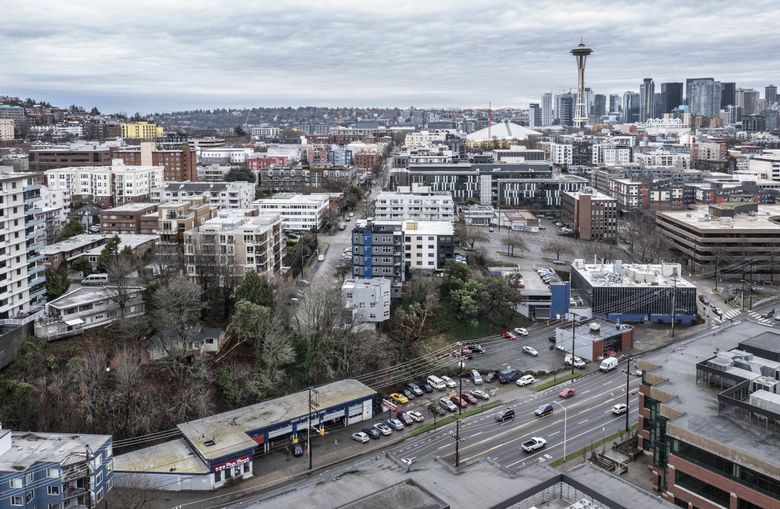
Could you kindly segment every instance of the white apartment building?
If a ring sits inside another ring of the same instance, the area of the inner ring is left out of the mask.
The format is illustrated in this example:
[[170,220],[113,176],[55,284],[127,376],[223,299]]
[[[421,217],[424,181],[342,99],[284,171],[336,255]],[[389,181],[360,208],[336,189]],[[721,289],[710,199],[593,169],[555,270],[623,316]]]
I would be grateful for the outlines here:
[[454,255],[454,223],[443,221],[404,221],[402,228],[404,239],[404,260],[411,270],[441,270],[448,259],[452,259]]
[[260,210],[261,213],[275,213],[281,216],[285,230],[299,230],[306,231],[319,228],[323,225],[328,213],[330,195],[324,193],[310,194],[297,194],[279,193],[270,198],[254,200],[251,206]]
[[610,144],[592,144],[592,163],[595,165],[611,167],[627,164],[632,162],[632,149],[629,147]]
[[44,185],[40,186],[41,207],[44,211],[48,210],[57,209],[61,221],[66,222],[70,209],[70,202],[65,197],[64,191],[60,190],[54,190]]
[[9,170],[0,170],[0,320],[17,318],[34,311],[44,294],[44,282],[42,258],[38,251],[44,246],[45,226],[39,206],[40,198],[39,186],[33,183],[34,173],[16,173]]
[[207,163],[225,163],[242,164],[246,163],[247,159],[254,155],[254,149],[250,148],[232,147],[219,147],[215,148],[198,148],[198,160]]
[[230,267],[239,278],[250,271],[269,276],[280,273],[286,248],[286,240],[282,233],[282,220],[279,214],[267,213],[252,216],[253,210],[222,210],[218,216],[203,223],[200,227],[187,231],[184,236],[187,276],[196,280],[206,274],[214,274],[218,267]]
[[682,168],[686,169],[690,167],[690,153],[671,153],[658,150],[650,153],[634,153],[634,162],[646,166],[661,166]]
[[9,141],[14,139],[14,132],[15,134],[14,125],[14,120],[10,119],[0,119],[0,141]]
[[553,164],[562,165],[569,165],[573,164],[573,146],[569,144],[550,143],[550,160]]
[[136,201],[148,201],[154,189],[161,187],[164,183],[163,176],[164,168],[160,166],[135,166],[125,165],[121,159],[114,159],[111,166],[79,167],[71,167],[54,169],[45,171],[48,187],[54,191],[62,191],[66,200],[71,202],[78,199],[91,200],[102,206],[118,205]]
[[342,286],[342,298],[345,308],[352,311],[353,322],[369,322],[378,323],[390,319],[391,289],[391,280],[383,278],[364,279],[366,278],[346,279]]
[[205,196],[209,198],[209,205],[219,209],[243,209],[250,208],[255,196],[255,185],[249,182],[239,181],[231,182],[166,182],[163,188],[154,190],[151,197],[152,200],[161,202],[178,203],[194,196]]
[[250,132],[251,136],[255,137],[266,138],[274,138],[278,136],[281,128],[269,126],[259,126],[257,127],[251,127]]
[[753,174],[765,179],[776,180],[780,180],[780,153],[771,154],[757,155],[752,157],[748,162],[746,173]]
[[224,165],[213,164],[209,165],[197,165],[197,180],[200,182],[224,182],[227,174],[233,167],[229,165]]
[[395,192],[382,192],[377,195],[375,206],[375,220],[409,220],[432,221],[447,221],[451,222],[455,220],[453,195],[449,192],[433,192],[429,186],[424,186],[416,183],[411,186],[399,186]]
[[408,147],[423,147],[431,145],[435,142],[444,142],[446,139],[446,131],[420,131],[418,132],[414,132],[407,134],[404,141],[404,145]]

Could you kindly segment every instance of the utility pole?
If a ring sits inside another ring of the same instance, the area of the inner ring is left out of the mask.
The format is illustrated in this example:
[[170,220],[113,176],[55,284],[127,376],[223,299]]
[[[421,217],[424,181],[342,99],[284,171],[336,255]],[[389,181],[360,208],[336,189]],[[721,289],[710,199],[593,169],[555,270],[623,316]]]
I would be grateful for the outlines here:
[[630,380],[631,360],[630,355],[627,360],[626,377],[626,408],[625,429],[626,433],[630,432],[629,418],[630,410],[630,401],[629,396]]
[[741,281],[741,311],[744,311],[745,308],[744,303],[744,289],[745,281],[743,278]]
[[571,363],[571,374],[574,375],[575,373],[574,359],[575,355],[575,339],[576,333],[575,335],[576,316],[572,310],[572,338]]
[[86,472],[86,479],[85,483],[86,491],[86,505],[88,509],[92,509],[93,505],[92,504],[91,481],[91,451],[89,446],[87,445],[85,450]]
[[311,442],[311,435],[312,425],[311,420],[312,414],[312,410],[318,406],[317,402],[313,400],[312,395],[318,395],[318,391],[310,386],[309,385],[308,392],[309,411],[308,415],[307,438],[307,444],[309,464],[309,470],[313,469],[313,460]]
[[671,336],[674,337],[675,335],[676,310],[676,298],[677,280],[676,276],[672,278],[674,282],[671,302],[672,308]]
[[718,290],[719,270],[719,253],[720,252],[716,251],[716,263],[715,284],[715,290]]
[[[459,437],[459,422],[462,409],[460,403],[458,406],[458,415],[456,418],[455,447],[455,464],[456,468],[459,467],[460,460],[459,447],[460,438]],[[460,346],[460,353],[458,362],[459,370],[459,388],[458,401],[461,401],[463,392],[462,391],[463,375],[462,371],[463,365],[463,344],[461,341]]]
[[752,289],[753,283],[754,261],[751,257],[749,268],[749,270],[750,280],[748,288],[749,304],[749,310],[752,310]]

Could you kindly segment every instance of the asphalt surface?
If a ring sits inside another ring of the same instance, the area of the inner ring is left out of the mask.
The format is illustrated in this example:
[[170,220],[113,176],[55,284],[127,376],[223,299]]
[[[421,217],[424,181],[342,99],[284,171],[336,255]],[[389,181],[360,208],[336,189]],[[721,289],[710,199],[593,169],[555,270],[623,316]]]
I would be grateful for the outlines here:
[[[487,457],[512,471],[519,470],[533,461],[550,461],[564,456],[564,436],[566,440],[566,453],[569,454],[613,433],[625,428],[625,415],[617,416],[612,413],[611,406],[626,401],[624,363],[610,373],[594,373],[537,393],[523,388],[519,397],[495,409],[463,419],[460,426],[460,461],[464,462]],[[420,461],[427,458],[436,457],[455,464],[455,424],[449,424],[441,428],[407,440],[389,451],[400,460]],[[635,424],[637,419],[637,395],[640,378],[630,375],[630,401],[629,424]],[[530,454],[519,448],[522,442],[536,436],[547,439],[547,447]],[[517,415],[513,420],[498,423],[494,418],[499,408],[512,407]],[[535,417],[532,412],[543,403],[553,403],[554,412],[544,417]],[[557,395],[565,387],[574,387],[577,395],[563,400]],[[491,385],[483,384],[482,389]]]

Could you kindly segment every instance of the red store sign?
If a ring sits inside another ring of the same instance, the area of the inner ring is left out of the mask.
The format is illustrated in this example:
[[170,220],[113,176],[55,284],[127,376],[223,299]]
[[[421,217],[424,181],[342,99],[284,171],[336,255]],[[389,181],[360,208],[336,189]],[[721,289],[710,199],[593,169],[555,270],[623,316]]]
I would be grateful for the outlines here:
[[248,455],[246,456],[237,458],[224,463],[218,465],[213,468],[214,472],[218,472],[233,467],[240,466],[251,461],[251,457]]

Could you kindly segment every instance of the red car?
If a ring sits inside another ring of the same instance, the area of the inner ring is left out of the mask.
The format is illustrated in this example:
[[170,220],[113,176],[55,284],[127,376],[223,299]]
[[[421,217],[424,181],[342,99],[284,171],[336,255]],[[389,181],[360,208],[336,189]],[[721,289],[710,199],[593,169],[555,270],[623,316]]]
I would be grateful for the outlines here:
[[575,389],[570,387],[563,390],[559,393],[560,397],[565,399],[574,396],[576,392]]
[[510,340],[515,340],[518,338],[517,337],[514,333],[507,331],[506,331],[502,333],[502,335],[503,337]]
[[460,397],[465,400],[469,403],[473,405],[477,405],[478,401],[476,397],[470,394],[466,393],[462,393],[461,392]]
[[473,358],[473,351],[467,348],[463,348],[463,349],[454,350],[451,354],[453,357],[458,358],[462,355],[463,359],[469,360]]
[[405,426],[409,426],[413,425],[415,421],[405,412],[404,413],[398,414],[397,418],[401,420]]
[[450,397],[450,402],[451,400],[454,404],[462,409],[468,407],[468,404],[465,399],[462,398],[456,395],[457,396],[454,396]]

